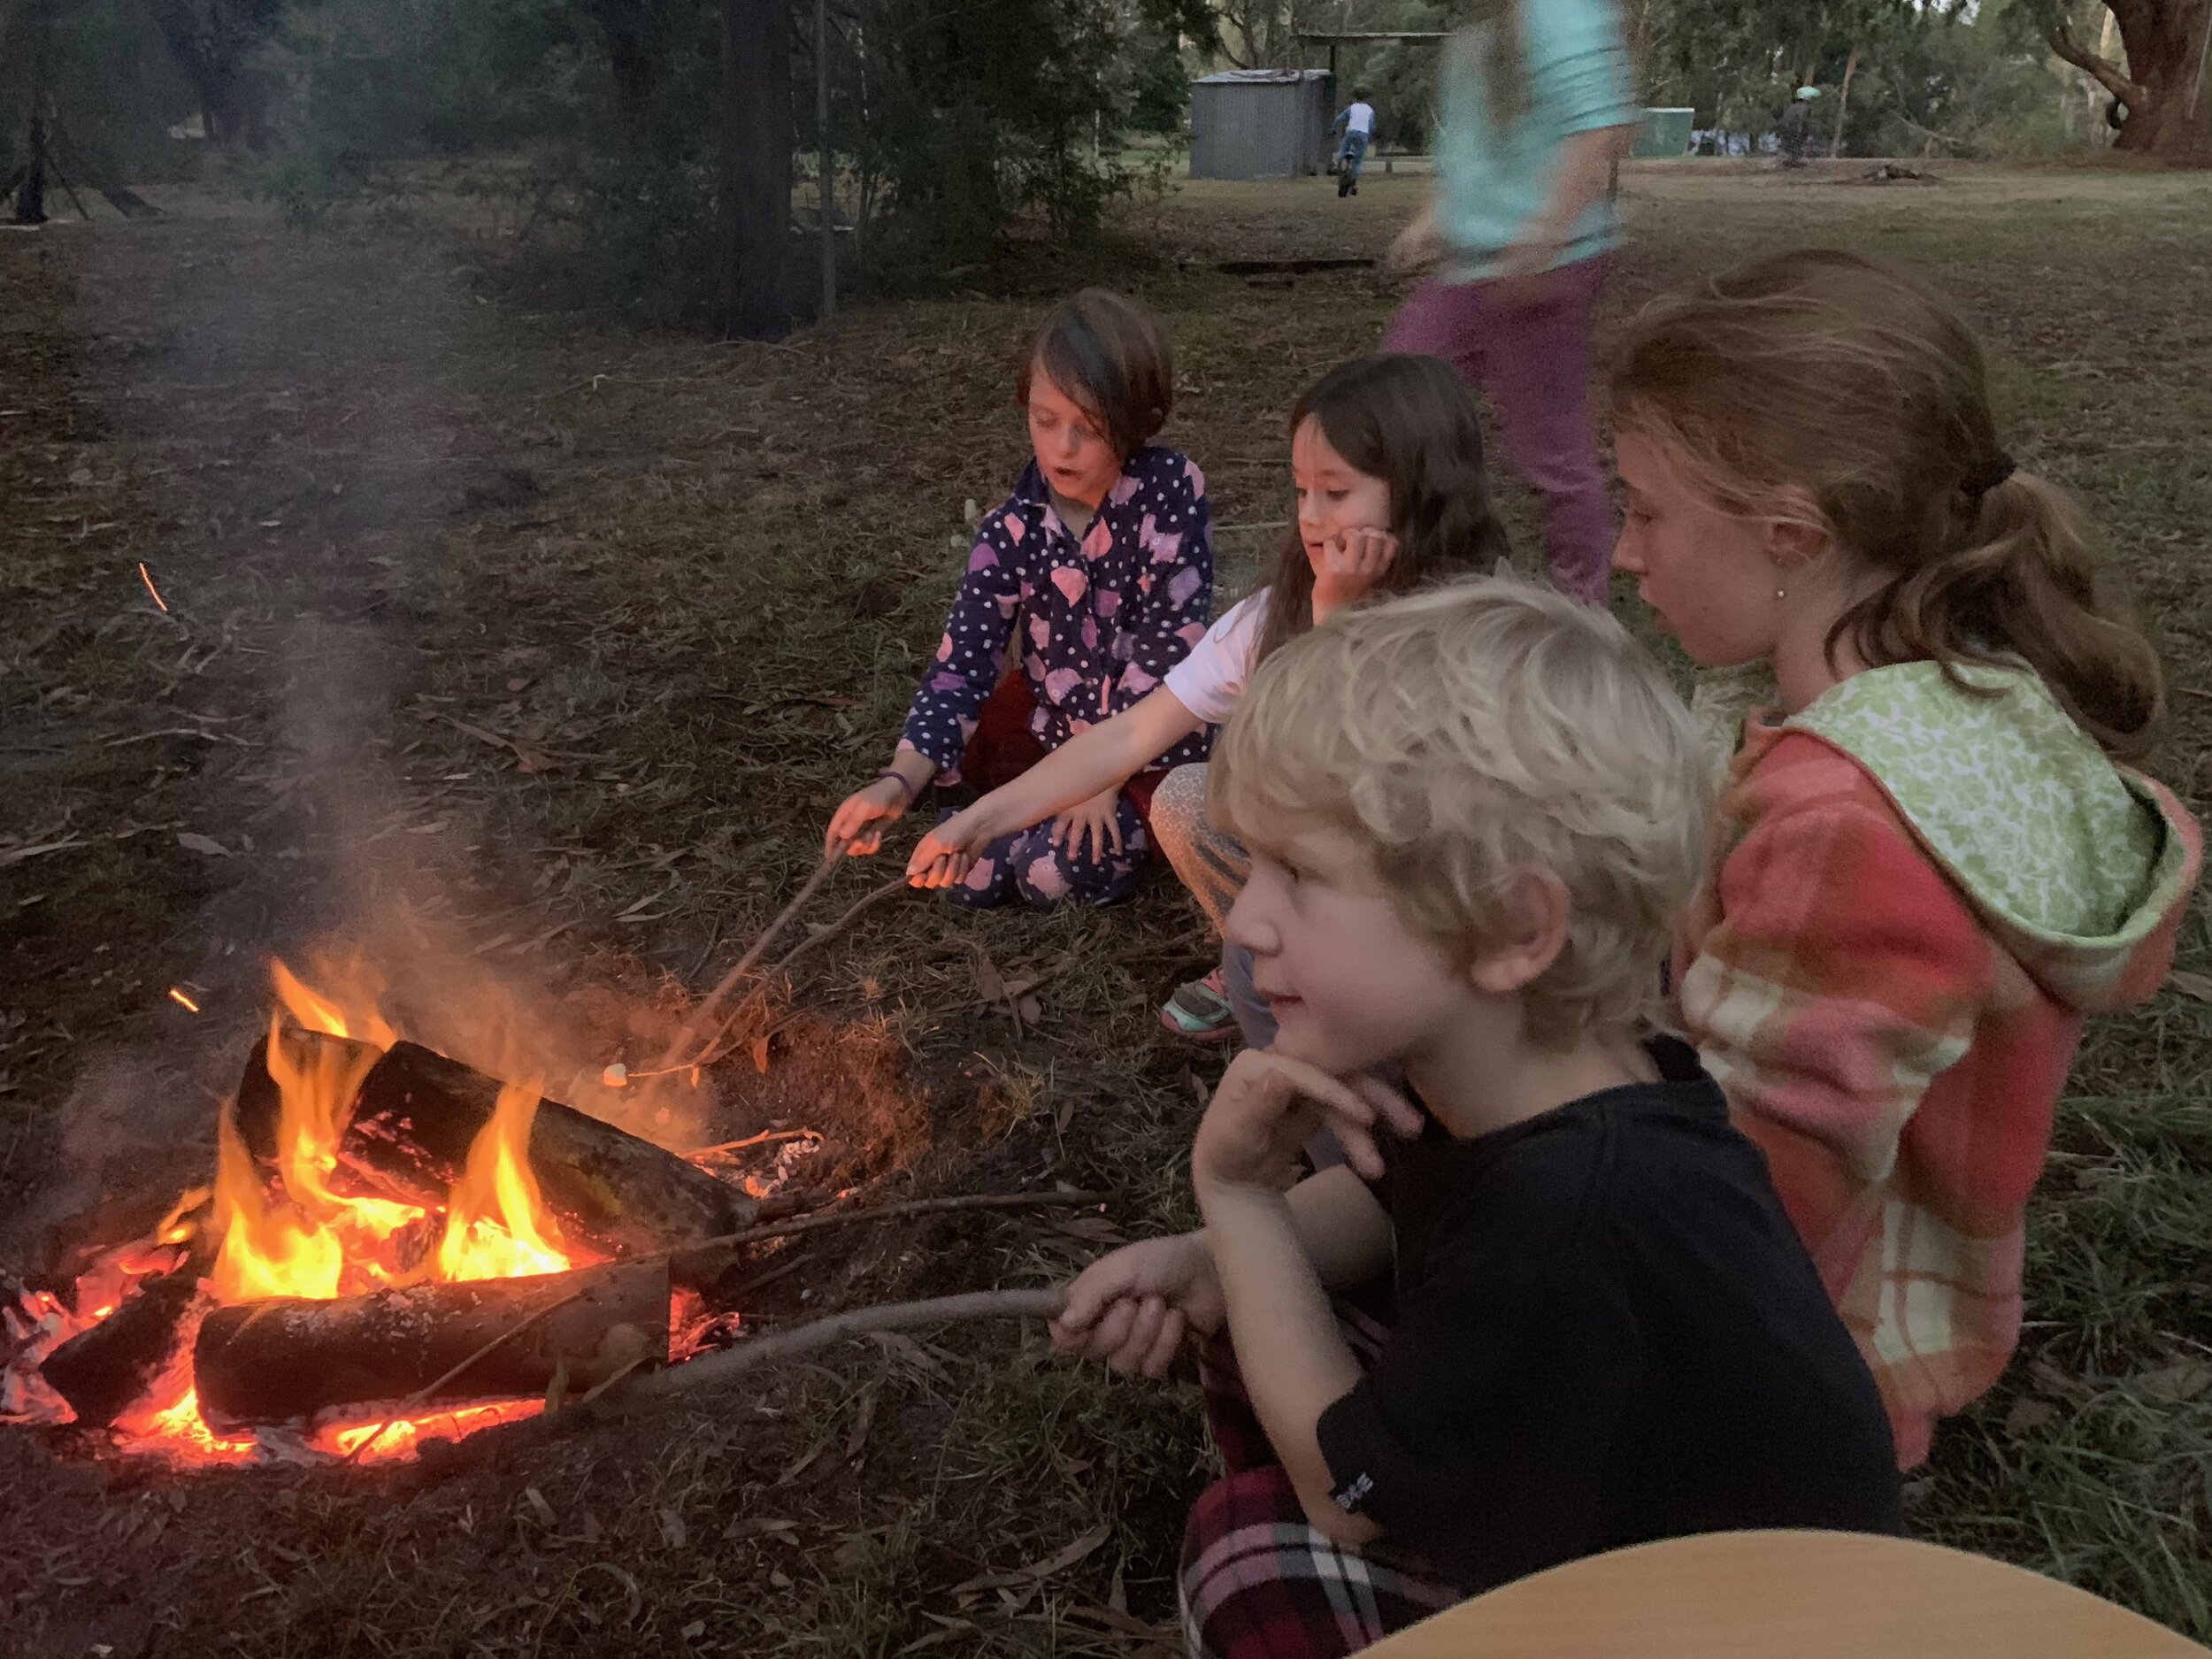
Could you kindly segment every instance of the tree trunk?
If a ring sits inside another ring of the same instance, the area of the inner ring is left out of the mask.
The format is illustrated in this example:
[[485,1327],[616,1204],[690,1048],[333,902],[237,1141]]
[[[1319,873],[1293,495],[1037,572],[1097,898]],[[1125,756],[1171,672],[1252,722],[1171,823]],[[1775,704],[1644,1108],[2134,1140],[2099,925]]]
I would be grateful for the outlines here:
[[1859,50],[1855,44],[1851,49],[1841,84],[1830,153],[1832,157],[1842,156],[1851,87],[1859,57]]
[[723,72],[722,147],[718,209],[718,312],[725,336],[774,339],[788,331],[790,320],[786,277],[789,240],[793,147],[792,42],[788,0],[721,0]]
[[2110,13],[2117,21],[2126,65],[2124,69],[2074,36],[2062,13],[2054,13],[2046,35],[2055,53],[2095,79],[2127,111],[2114,148],[2187,164],[2212,165],[2212,88],[2208,88],[2208,57],[2212,50],[2212,0],[2108,0]]

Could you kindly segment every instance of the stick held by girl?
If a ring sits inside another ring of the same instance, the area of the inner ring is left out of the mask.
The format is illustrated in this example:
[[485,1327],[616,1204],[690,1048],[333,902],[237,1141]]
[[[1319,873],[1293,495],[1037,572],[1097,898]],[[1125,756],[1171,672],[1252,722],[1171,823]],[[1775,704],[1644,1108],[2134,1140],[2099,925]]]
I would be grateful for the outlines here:
[[[1211,518],[1202,473],[1181,454],[1151,443],[1173,407],[1173,373],[1166,337],[1150,311],[1123,296],[1092,288],[1054,308],[1033,340],[1015,380],[1035,451],[1010,498],[982,520],[941,641],[917,692],[891,764],[840,805],[826,833],[826,851],[875,852],[885,825],[901,817],[932,780],[956,782],[972,771],[987,788],[1142,699],[1207,630],[1212,603]],[[1144,815],[1156,776],[1135,775],[1061,803],[1049,824],[1027,824],[981,848],[948,896],[976,909],[1018,898],[1043,908],[1066,900],[1108,902],[1127,891],[1148,848]],[[1203,742],[1191,741],[1159,758],[1164,764],[1202,757]],[[1003,673],[1011,649],[1019,672]]]
[[1988,1389],[2019,1340],[2026,1199],[2044,1164],[2058,1098],[2088,1016],[2143,1001],[2162,982],[2200,863],[2200,827],[2170,791],[2123,764],[2151,743],[2164,702],[2157,656],[2093,565],[2078,515],[2061,490],[2022,468],[1998,435],[1978,344],[1950,305],[1919,282],[1848,254],[1808,250],[1760,261],[1649,308],[1631,329],[1612,381],[1618,455],[1629,513],[1615,562],[1701,665],[1770,665],[1780,703],[1746,720],[1724,789],[1715,861],[1679,935],[1676,977],[1680,1021],[1770,1163],[1778,1188],[1880,1383],[1905,1467],[1925,1459],[1934,1425]]
[[[1430,580],[1486,571],[1508,550],[1505,534],[1490,506],[1478,411],[1469,388],[1438,359],[1386,353],[1354,359],[1331,371],[1299,400],[1288,422],[1296,513],[1267,585],[1230,610],[1141,703],[1071,741],[1038,765],[938,826],[917,848],[909,868],[918,886],[950,886],[972,879],[972,864],[991,847],[1179,754],[1208,727],[1226,720],[1259,664],[1331,614],[1371,595],[1402,594]],[[1169,773],[1155,800],[1155,837],[1217,929],[1244,878],[1243,850],[1206,820],[1204,766],[1184,765]],[[1187,1036],[1229,1035],[1231,1008],[1217,974],[1179,991],[1163,1016]]]

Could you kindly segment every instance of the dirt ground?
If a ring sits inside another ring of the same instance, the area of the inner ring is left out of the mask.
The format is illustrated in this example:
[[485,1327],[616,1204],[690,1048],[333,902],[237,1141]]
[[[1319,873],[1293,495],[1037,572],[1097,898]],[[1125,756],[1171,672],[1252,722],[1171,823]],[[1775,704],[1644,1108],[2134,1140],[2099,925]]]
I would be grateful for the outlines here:
[[[1227,589],[1245,586],[1287,516],[1284,411],[1321,369],[1373,343],[1402,286],[1377,268],[1225,274],[1221,260],[1373,257],[1425,187],[1372,173],[1349,202],[1327,181],[1185,185],[1133,211],[1107,254],[1031,260],[933,300],[865,305],[774,347],[644,332],[519,303],[451,227],[378,219],[303,237],[211,192],[170,191],[168,216],[0,238],[0,1264],[27,1261],[44,1223],[103,1191],[205,1165],[213,1111],[265,1011],[265,957],[335,933],[397,953],[394,998],[426,1032],[470,997],[506,998],[578,1068],[641,1057],[813,868],[827,810],[882,761],[957,573],[967,503],[989,507],[1023,459],[1011,359],[1045,303],[1088,279],[1132,288],[1171,324],[1181,400],[1168,433],[1209,474]],[[0,1430],[0,1625],[26,1654],[1140,1653],[1171,1650],[1175,1542],[1207,1463],[1194,1386],[1117,1386],[1052,1362],[1036,1329],[978,1326],[844,1349],[682,1407],[570,1412],[402,1468],[172,1471],[93,1462],[69,1436]],[[1178,1160],[1218,1060],[1171,1042],[1151,1010],[1211,949],[1197,911],[1163,873],[1126,906],[1090,915],[964,914],[899,895],[804,961],[767,1048],[720,1066],[695,1132],[718,1140],[795,1123],[825,1132],[824,1152],[793,1177],[879,1199],[1070,1186],[1115,1193],[1104,1214],[1040,1211],[872,1227],[805,1253],[752,1303],[771,1323],[852,1303],[1061,1278],[1103,1245],[1187,1217]],[[1733,163],[1629,167],[1632,239],[1606,303],[1607,328],[1658,288],[1789,243],[1836,242],[1913,264],[1959,296],[1985,334],[2021,462],[2077,489],[2136,591],[2173,671],[2173,727],[2154,768],[2201,808],[2212,736],[2212,612],[2198,568],[2212,503],[2212,180],[2177,174],[1939,167],[1939,182],[1870,185],[1842,163],[1790,177]],[[2212,1636],[2212,1314],[2201,1244],[2212,1202],[2212,980],[2190,980],[2090,1035],[2034,1224],[2027,1339],[1998,1394],[1946,1432],[1910,1497],[1916,1530],[2082,1583],[2199,1637]],[[842,870],[809,917],[829,919],[888,872]],[[1038,978],[1020,1018],[986,1002],[993,979]],[[2212,971],[2202,914],[2184,933],[2182,967]],[[1508,491],[1518,546],[1534,546],[1526,498]]]

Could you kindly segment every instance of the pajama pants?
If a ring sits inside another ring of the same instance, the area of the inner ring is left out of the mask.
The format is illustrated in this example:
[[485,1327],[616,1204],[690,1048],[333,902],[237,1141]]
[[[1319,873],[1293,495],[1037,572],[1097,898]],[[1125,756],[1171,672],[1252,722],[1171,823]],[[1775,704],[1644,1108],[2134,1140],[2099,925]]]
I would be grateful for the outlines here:
[[1544,296],[1525,308],[1501,304],[1487,283],[1425,280],[1387,326],[1384,349],[1442,357],[1487,394],[1513,463],[1542,499],[1547,562],[1555,586],[1595,607],[1607,604],[1613,526],[1586,397],[1591,365],[1593,311],[1609,261],[1600,255],[1553,270]]
[[[1288,1474],[1281,1467],[1251,1407],[1225,1334],[1208,1344],[1200,1365],[1210,1425],[1227,1471],[1202,1494],[1187,1521],[1179,1589],[1187,1643],[1193,1659],[1341,1659],[1464,1598],[1411,1553],[1389,1548],[1386,1540],[1358,1548],[1335,1544],[1310,1525]],[[1388,1327],[1340,1298],[1336,1305],[1340,1329],[1363,1368],[1371,1364],[1388,1333]]]
[[1017,897],[1033,908],[1049,909],[1064,902],[1104,905],[1123,897],[1133,885],[1149,847],[1143,818],[1125,789],[1116,803],[1116,820],[1121,833],[1123,850],[1116,854],[1110,845],[1102,858],[1093,857],[1089,833],[1082,835],[1079,853],[1072,845],[1052,845],[1053,818],[990,842],[963,883],[944,890],[951,903],[971,909],[991,909]]

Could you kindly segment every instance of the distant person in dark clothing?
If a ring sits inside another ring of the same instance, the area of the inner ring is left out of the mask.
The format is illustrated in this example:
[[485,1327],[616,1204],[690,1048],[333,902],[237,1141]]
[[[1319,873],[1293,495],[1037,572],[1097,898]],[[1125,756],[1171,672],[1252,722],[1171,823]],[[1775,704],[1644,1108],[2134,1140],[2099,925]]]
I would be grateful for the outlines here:
[[1813,145],[1812,120],[1814,102],[1820,95],[1816,87],[1800,87],[1778,123],[1777,134],[1783,167],[1793,169],[1802,166]]

